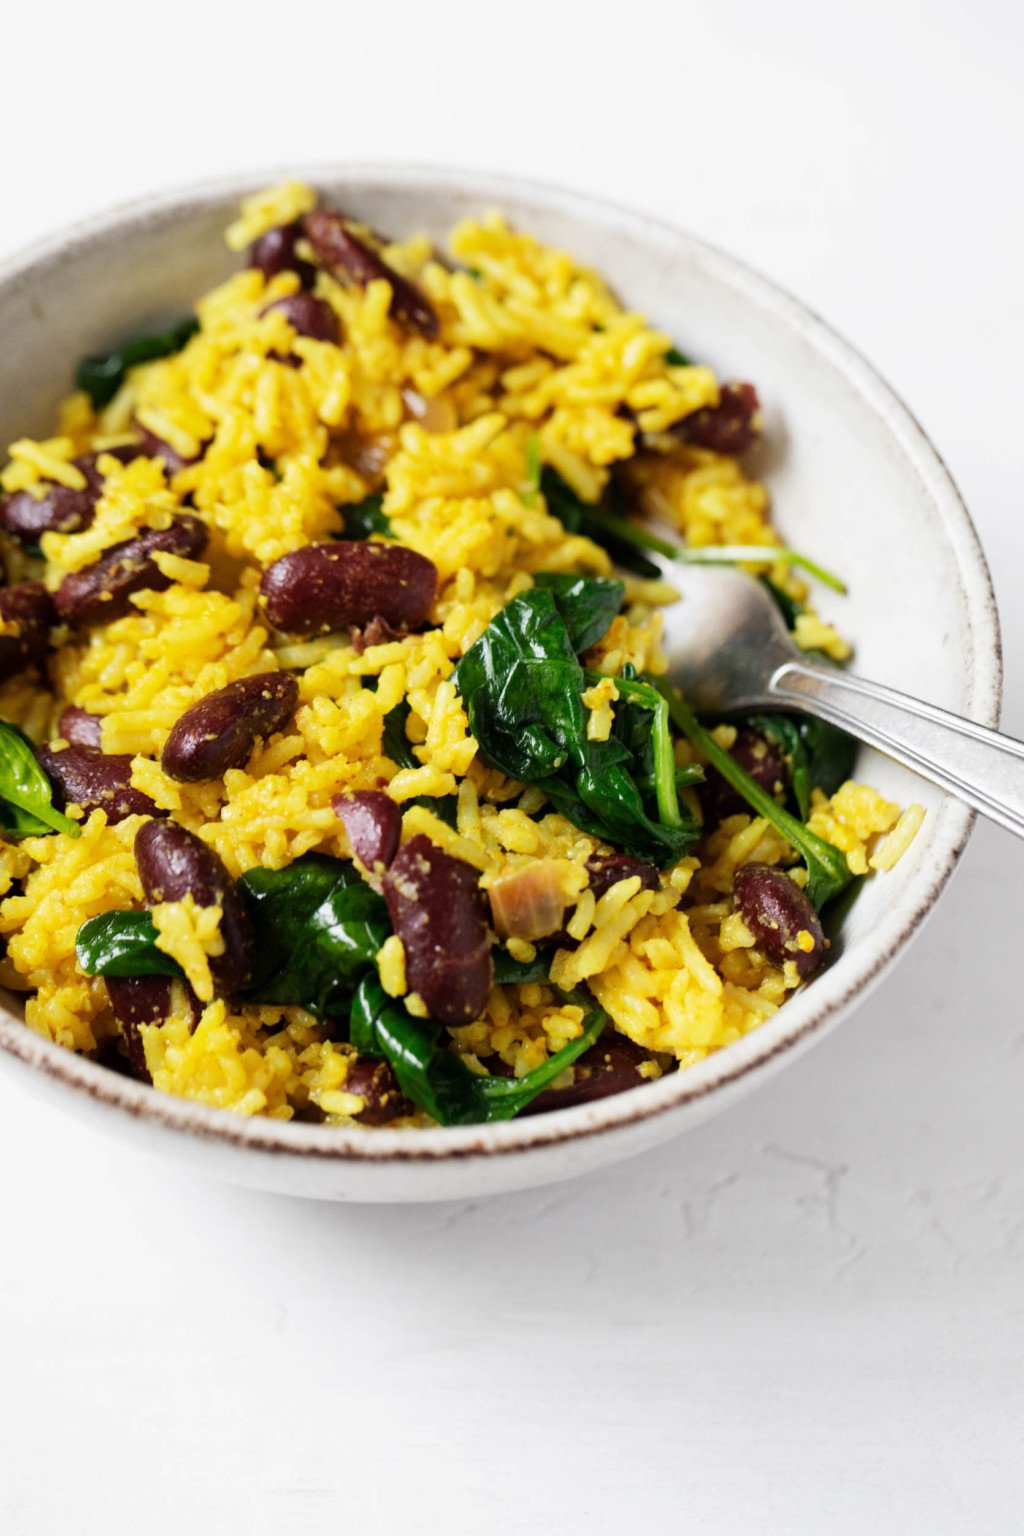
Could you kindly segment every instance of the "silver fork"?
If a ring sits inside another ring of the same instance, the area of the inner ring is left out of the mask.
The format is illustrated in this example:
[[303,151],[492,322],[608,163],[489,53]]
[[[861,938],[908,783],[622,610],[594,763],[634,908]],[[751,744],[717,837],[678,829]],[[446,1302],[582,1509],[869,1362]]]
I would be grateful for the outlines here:
[[682,600],[663,610],[668,677],[697,712],[725,713],[772,707],[803,712],[828,720],[922,775],[1010,831],[1024,837],[1024,743],[895,690],[809,660],[797,649],[772,598],[750,574],[724,566],[680,564],[654,556],[668,580],[682,592]]

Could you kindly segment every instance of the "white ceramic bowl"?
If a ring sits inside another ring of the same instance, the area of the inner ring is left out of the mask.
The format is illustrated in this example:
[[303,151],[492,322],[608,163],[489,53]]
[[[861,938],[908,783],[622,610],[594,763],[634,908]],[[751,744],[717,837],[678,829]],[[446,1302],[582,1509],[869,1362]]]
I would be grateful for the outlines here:
[[[754,379],[765,403],[770,448],[767,474],[779,524],[791,543],[845,574],[851,595],[821,603],[856,643],[858,670],[989,725],[997,725],[1001,682],[997,616],[986,566],[972,524],[949,474],[909,412],[857,353],[796,301],[742,265],[695,239],[650,219],[573,194],[464,171],[316,166],[288,171],[319,186],[327,200],[386,232],[427,231],[440,242],[456,218],[496,205],[523,228],[600,268],[629,305],[647,313],[689,353],[711,363],[723,376]],[[243,1183],[306,1196],[365,1201],[446,1199],[544,1184],[629,1156],[677,1134],[760,1083],[858,1005],[907,945],[948,881],[971,829],[971,813],[872,752],[863,751],[857,772],[897,800],[921,799],[929,812],[922,833],[895,872],[865,885],[846,920],[829,967],[765,1026],[685,1073],[586,1106],[499,1125],[418,1132],[332,1128],[237,1117],[163,1096],[44,1041],[26,1029],[14,997],[1,1003],[0,1058],[26,1085],[106,1130]],[[47,430],[76,358],[179,312],[238,265],[222,244],[222,232],[242,195],[280,177],[273,171],[166,194],[116,210],[46,241],[0,268],[0,421],[5,439]]]

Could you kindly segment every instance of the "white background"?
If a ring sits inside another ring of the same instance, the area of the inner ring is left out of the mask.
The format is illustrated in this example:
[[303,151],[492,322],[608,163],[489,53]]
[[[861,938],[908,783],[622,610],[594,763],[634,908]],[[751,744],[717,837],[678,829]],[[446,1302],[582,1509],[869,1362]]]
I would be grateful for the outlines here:
[[[0,1079],[0,1529],[5,1533],[351,1532],[504,1533],[990,1533],[1022,1529],[1021,1380],[1024,1363],[1024,1028],[1019,991],[1024,849],[982,826],[939,913],[895,974],[844,1028],[761,1093],[686,1139],[578,1184],[476,1204],[401,1209],[310,1206],[206,1183],[68,1124]],[[116,199],[223,170],[338,157],[446,162],[519,172],[610,196],[668,217],[742,256],[799,294],[867,352],[926,424],[965,491],[993,565],[1007,641],[1006,728],[1024,736],[1022,568],[1022,18],[1014,0],[625,4],[279,4],[27,4],[5,21],[0,109],[4,250]],[[915,582],[915,550],[892,551]]]

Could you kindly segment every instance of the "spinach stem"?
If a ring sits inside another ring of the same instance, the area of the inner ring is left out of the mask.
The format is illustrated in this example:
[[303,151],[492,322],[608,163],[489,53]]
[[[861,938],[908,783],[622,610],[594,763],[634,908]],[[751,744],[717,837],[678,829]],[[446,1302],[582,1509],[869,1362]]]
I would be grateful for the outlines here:
[[727,564],[750,563],[769,565],[784,563],[801,569],[837,593],[847,593],[846,584],[836,575],[809,558],[790,548],[761,545],[687,546],[664,538],[629,519],[588,506],[587,515],[596,527],[641,549],[645,549],[685,564]]
[[[671,736],[669,707],[667,701],[649,684],[614,676],[613,681],[620,696],[626,694],[652,711],[653,716],[651,737],[655,764],[655,791],[660,820],[664,826],[680,826],[682,822],[676,784],[676,768]],[[602,681],[605,675],[587,670],[584,675],[588,682]]]
[[778,830],[801,856],[808,867],[807,896],[818,909],[841,892],[854,877],[842,852],[812,832],[782,806],[746,772],[697,720],[684,701],[680,692],[663,679],[652,679],[651,686],[659,692],[667,704],[672,720],[718,771],[747,801],[756,812]]

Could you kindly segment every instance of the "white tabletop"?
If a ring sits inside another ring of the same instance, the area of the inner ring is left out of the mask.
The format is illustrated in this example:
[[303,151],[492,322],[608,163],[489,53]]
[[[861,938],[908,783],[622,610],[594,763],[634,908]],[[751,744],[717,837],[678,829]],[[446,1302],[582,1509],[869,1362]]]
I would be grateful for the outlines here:
[[[848,1024],[756,1096],[669,1147],[577,1183],[482,1203],[413,1208],[329,1208],[209,1184],[90,1134],[0,1082],[0,1530],[12,1536],[138,1532],[560,1533],[958,1533],[1020,1530],[1024,1255],[1024,1016],[1017,987],[1024,894],[1023,850],[983,826],[934,919],[895,973]],[[1024,241],[1020,197],[1022,20],[1011,0],[912,0],[599,6],[436,4],[115,4],[24,6],[6,19],[0,113],[6,250],[82,212],[152,187],[230,169],[321,157],[404,158],[505,169],[595,191],[668,216],[747,259],[806,299],[866,351],[925,423],[965,492],[992,562],[1007,638],[1006,728],[1024,736],[1021,433]],[[894,551],[914,580],[914,549]]]

